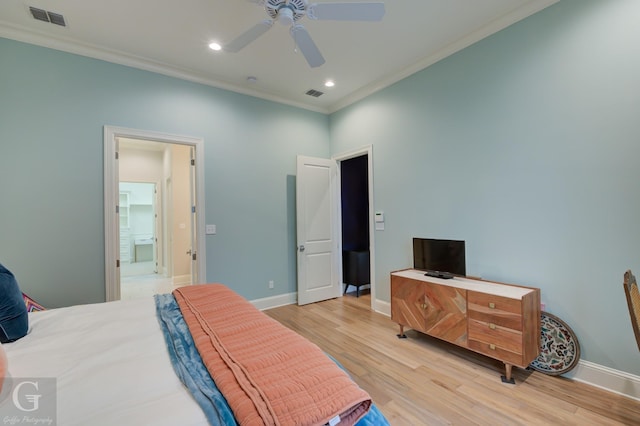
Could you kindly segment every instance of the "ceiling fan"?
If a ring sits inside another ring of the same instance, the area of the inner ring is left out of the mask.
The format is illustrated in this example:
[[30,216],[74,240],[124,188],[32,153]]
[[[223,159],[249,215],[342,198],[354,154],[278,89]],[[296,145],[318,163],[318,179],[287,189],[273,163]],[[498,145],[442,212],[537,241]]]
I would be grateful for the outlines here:
[[249,0],[263,6],[269,18],[262,21],[252,27],[224,46],[225,51],[238,52],[252,42],[268,31],[276,20],[286,26],[290,26],[290,33],[295,43],[311,67],[318,67],[325,63],[325,59],[304,26],[297,22],[306,15],[309,19],[320,20],[363,21],[380,21],[385,13],[384,3],[378,2],[358,2],[316,3],[308,4],[308,0]]

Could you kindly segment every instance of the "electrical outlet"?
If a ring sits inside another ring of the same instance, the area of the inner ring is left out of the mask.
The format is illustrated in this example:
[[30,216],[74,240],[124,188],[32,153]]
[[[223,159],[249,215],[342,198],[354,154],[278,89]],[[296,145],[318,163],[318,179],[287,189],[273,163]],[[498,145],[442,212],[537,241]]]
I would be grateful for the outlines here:
[[270,280],[268,284],[269,289],[273,289],[274,287],[274,281],[272,280]]
[[546,307],[546,304],[545,303],[541,303],[541,310],[544,311]]

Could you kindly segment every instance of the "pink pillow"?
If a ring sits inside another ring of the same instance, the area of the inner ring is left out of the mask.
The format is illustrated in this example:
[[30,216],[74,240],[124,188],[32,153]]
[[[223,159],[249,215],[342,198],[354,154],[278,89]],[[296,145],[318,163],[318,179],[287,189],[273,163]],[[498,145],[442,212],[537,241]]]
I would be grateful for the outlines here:
[[45,308],[30,297],[24,293],[22,293],[23,298],[25,302],[27,308],[27,312],[43,311]]

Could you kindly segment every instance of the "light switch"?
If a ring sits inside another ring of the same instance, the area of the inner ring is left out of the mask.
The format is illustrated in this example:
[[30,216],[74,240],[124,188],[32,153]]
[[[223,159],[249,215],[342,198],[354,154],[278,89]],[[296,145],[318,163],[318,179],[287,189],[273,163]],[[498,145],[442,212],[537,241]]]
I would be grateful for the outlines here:
[[216,234],[216,225],[214,224],[207,224],[205,230],[205,231],[207,235],[211,235]]

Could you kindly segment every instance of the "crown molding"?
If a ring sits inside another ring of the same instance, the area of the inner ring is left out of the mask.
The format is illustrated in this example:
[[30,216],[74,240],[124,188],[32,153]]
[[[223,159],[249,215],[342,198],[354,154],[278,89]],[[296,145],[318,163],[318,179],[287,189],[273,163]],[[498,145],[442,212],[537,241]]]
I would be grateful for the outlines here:
[[0,20],[0,37],[87,57],[176,78],[266,100],[308,110],[325,114],[329,113],[328,109],[294,101],[271,94],[249,89],[220,80],[213,79],[190,69],[177,67],[169,64],[111,49],[108,49],[87,43],[83,43],[60,36],[54,36],[23,28],[7,22]]
[[497,32],[558,2],[560,0],[538,0],[521,7],[447,46],[436,53],[409,66],[363,87],[326,108],[290,100],[273,94],[245,88],[225,81],[213,79],[193,70],[178,67],[165,63],[115,50],[107,49],[87,43],[83,43],[60,36],[54,36],[22,27],[0,20],[0,36],[5,38],[49,48],[160,74],[266,100],[324,114],[334,113],[402,80],[459,51]]
[[329,108],[329,113],[333,113],[369,96],[406,78],[413,74],[423,70],[437,62],[474,44],[485,38],[506,28],[560,1],[561,0],[540,0],[528,4],[496,20],[474,32],[450,44],[436,53],[417,62],[414,65],[407,67],[400,71],[366,86],[335,103]]

